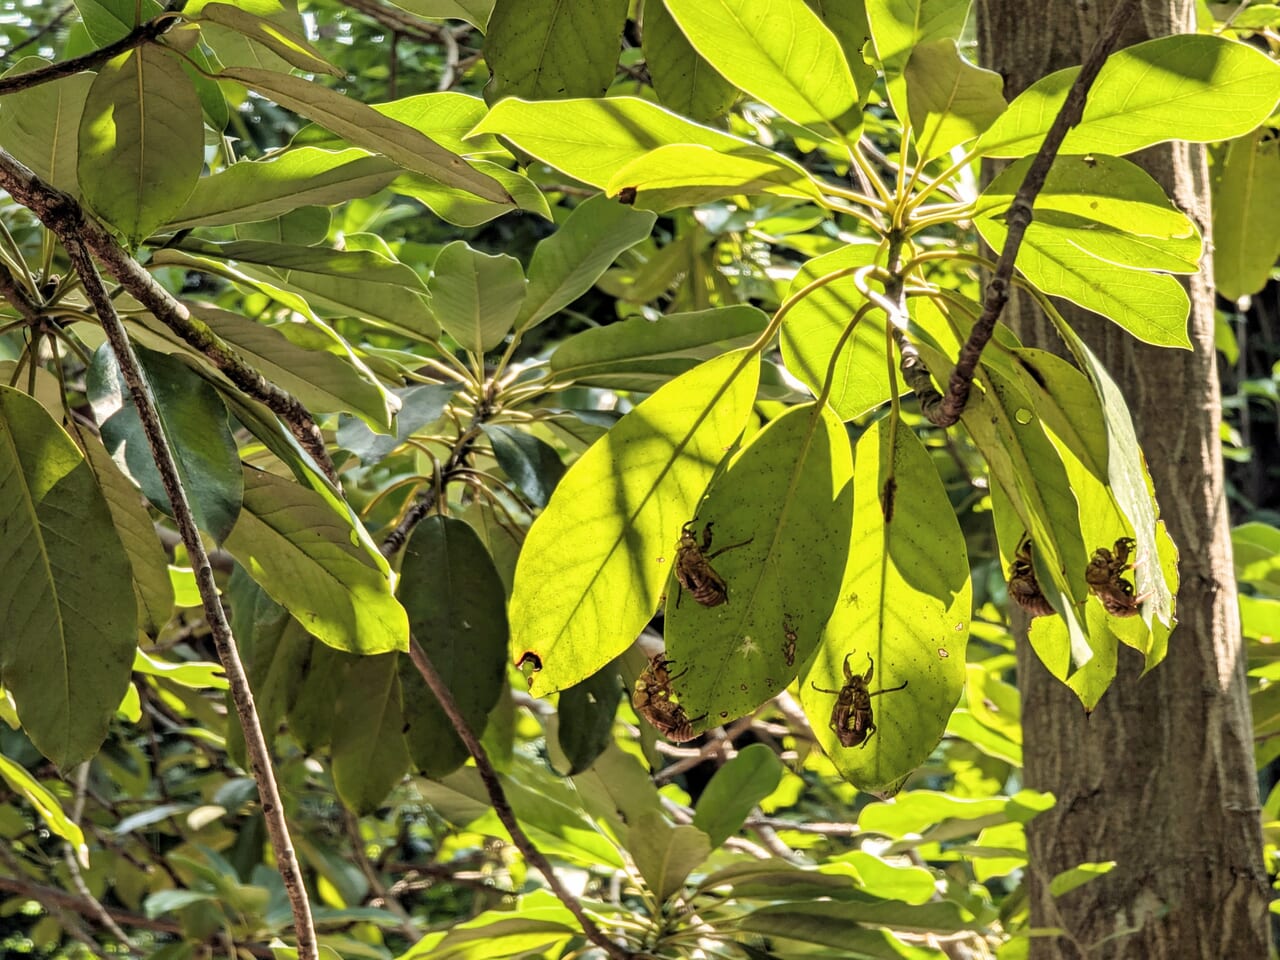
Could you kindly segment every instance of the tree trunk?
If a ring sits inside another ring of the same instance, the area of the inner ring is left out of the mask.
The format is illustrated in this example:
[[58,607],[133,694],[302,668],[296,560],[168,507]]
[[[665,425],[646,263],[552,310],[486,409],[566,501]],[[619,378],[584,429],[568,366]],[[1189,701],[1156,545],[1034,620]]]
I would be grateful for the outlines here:
[[[1024,641],[1019,647],[1026,785],[1055,793],[1058,805],[1028,824],[1031,926],[1064,930],[1063,935],[1032,940],[1034,960],[1129,960],[1264,960],[1269,951],[1268,884],[1261,860],[1260,809],[1219,442],[1220,407],[1215,354],[1211,256],[1206,252],[1202,271],[1189,279],[1191,353],[1140,344],[1117,326],[1079,309],[1063,309],[1067,318],[1102,359],[1126,395],[1153,478],[1162,513],[1181,554],[1176,626],[1165,662],[1141,679],[1142,657],[1122,645],[1117,678],[1095,711],[1087,716],[1070,690],[1051,676]],[[1009,98],[1048,72],[1080,63],[1117,1],[1040,0],[1031,16],[1026,0],[988,0],[979,7],[979,42],[985,65],[1002,73]],[[1211,220],[1204,150],[1177,142],[1135,156],[1209,238]],[[1192,0],[1141,0],[1122,45],[1195,28]],[[1007,318],[1030,346],[1060,347],[1045,318],[1021,298],[1010,302]],[[1117,861],[1113,872],[1057,899],[1049,894],[1054,875],[1085,861]]]

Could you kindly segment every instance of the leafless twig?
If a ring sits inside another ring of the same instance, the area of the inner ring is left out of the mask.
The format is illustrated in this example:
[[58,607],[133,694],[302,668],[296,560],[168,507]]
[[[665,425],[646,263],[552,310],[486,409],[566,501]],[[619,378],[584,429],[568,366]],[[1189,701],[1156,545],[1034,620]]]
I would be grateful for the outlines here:
[[153,41],[173,26],[178,20],[171,15],[156,18],[138,27],[122,38],[88,53],[24,73],[0,78],[0,97],[15,92],[95,68],[123,52]]

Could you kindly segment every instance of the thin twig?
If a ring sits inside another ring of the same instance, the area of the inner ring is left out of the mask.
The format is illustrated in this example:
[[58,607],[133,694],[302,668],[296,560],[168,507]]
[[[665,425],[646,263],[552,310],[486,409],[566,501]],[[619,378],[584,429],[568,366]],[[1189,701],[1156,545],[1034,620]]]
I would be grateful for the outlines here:
[[[61,898],[79,899],[62,891],[33,884],[26,884],[20,879],[21,865],[15,854],[10,851],[8,845],[0,844],[0,859],[13,875],[13,879],[0,876],[0,889],[13,889],[13,885],[22,884],[28,888],[18,891],[36,901],[51,915],[57,917],[64,930],[85,946],[92,955],[106,960],[102,947],[93,938],[78,918],[65,912],[68,905]],[[84,908],[75,912],[85,913]]]
[[[86,901],[90,909],[89,915],[129,950],[130,955],[135,955],[139,952],[137,946],[107,911],[103,905],[92,893],[81,874],[78,851],[74,850],[71,843],[67,841],[64,845],[64,859],[73,885],[82,898]],[[90,765],[87,761],[80,764],[75,775],[76,794],[70,820],[79,827],[82,818],[90,769]]]
[[85,214],[82,207],[71,197],[47,185],[9,153],[0,148],[0,185],[14,200],[31,210],[45,225],[65,241],[68,236],[78,237],[130,294],[193,348],[205,355],[237,387],[273,410],[331,481],[337,476],[324,444],[324,438],[311,415],[299,400],[266,379],[160,284],[120,246],[106,229]]
[[26,89],[95,68],[124,52],[153,41],[173,26],[177,21],[176,16],[169,15],[156,18],[136,28],[124,37],[88,53],[21,74],[0,78],[0,96]]
[[299,870],[269,752],[237,645],[219,598],[211,564],[197,528],[169,443],[164,433],[148,382],[144,377],[125,330],[84,241],[77,235],[62,235],[62,242],[100,321],[131,394],[194,571],[206,619],[225,672],[243,733],[250,767],[259,791],[264,817],[279,872],[292,907],[299,960],[317,960],[317,942],[307,893]]
[[[1136,7],[1136,0],[1121,0],[1083,64],[1006,214],[1008,229],[1006,241],[986,290],[982,312],[961,350],[944,396],[933,387],[927,369],[913,348],[902,352],[901,370],[908,383],[916,393],[923,413],[935,426],[946,427],[956,424],[965,409],[976,369],[982,353],[1007,302],[1016,257],[1027,229],[1032,221],[1034,201],[1043,187],[1058,152],[1067,134],[1082,118],[1089,90],[1109,55],[1119,41],[1122,30]],[[906,342],[901,335],[897,336],[900,347]]]
[[[370,889],[383,907],[396,916],[400,923],[400,931],[412,943],[416,943],[421,937],[422,933],[413,922],[412,918],[396,897],[390,892],[366,854],[358,818],[344,805],[340,805],[341,814],[352,848],[352,855],[369,885]],[[378,906],[377,901],[371,901],[371,905]]]
[[406,512],[394,529],[384,539],[380,548],[383,555],[389,557],[394,555],[402,548],[411,532],[436,504],[438,490],[442,490],[462,466],[480,436],[479,418],[465,431],[455,444],[448,459],[438,473],[437,482],[420,496]]
[[23,40],[7,50],[0,52],[0,59],[7,60],[23,49],[38,44],[46,36],[55,30],[68,15],[76,9],[75,2],[66,2],[46,24],[27,36]]
[[520,825],[503,789],[500,779],[479,739],[461,713],[451,691],[432,663],[426,652],[415,638],[411,637],[409,651],[411,660],[438,701],[473,758],[478,772],[497,816],[528,863],[541,872],[552,892],[577,919],[585,936],[615,960],[632,960],[632,953],[610,939],[585,912],[577,898],[565,888],[548,859],[533,843]]
[[40,305],[35,302],[24,288],[18,282],[6,265],[0,263],[0,294],[11,303],[22,317],[29,325],[34,325],[40,322],[42,315]]

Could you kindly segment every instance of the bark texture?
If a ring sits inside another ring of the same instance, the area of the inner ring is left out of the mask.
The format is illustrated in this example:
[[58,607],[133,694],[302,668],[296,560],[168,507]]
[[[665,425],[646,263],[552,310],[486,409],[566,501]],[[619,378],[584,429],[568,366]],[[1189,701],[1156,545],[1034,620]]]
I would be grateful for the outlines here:
[[[1162,514],[1181,553],[1177,617],[1166,661],[1141,679],[1142,657],[1122,646],[1117,679],[1092,715],[1086,715],[1074,695],[1048,673],[1024,642],[1019,650],[1027,786],[1056,793],[1057,806],[1028,824],[1032,926],[1062,928],[1063,936],[1032,940],[1032,960],[1265,960],[1270,946],[1267,906],[1270,892],[1261,858],[1260,810],[1219,443],[1220,407],[1215,355],[1211,255],[1207,252],[1201,272],[1189,280],[1191,352],[1152,348],[1136,341],[1118,327],[1080,309],[1063,310],[1125,391],[1155,484]],[[978,5],[979,43],[986,66],[1003,74],[1009,99],[1047,72],[1080,63],[1116,1],[1041,0],[1032,16],[1024,0],[989,0]],[[1210,239],[1207,169],[1202,147],[1169,143],[1135,157]],[[1194,28],[1194,4],[1188,0],[1142,0],[1122,45]],[[1117,860],[1112,873],[1058,899],[1047,888],[1054,875],[1084,861]],[[1005,315],[1029,345],[1060,347],[1046,320],[1019,296]]]

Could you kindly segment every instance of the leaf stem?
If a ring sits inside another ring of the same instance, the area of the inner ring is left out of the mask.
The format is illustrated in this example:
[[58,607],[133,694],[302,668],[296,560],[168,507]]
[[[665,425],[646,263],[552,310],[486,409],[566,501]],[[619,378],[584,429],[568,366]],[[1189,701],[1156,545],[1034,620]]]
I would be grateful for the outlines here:
[[95,68],[120,54],[157,39],[177,22],[177,16],[171,13],[161,15],[133,30],[125,36],[89,53],[21,74],[0,78],[0,97]]

